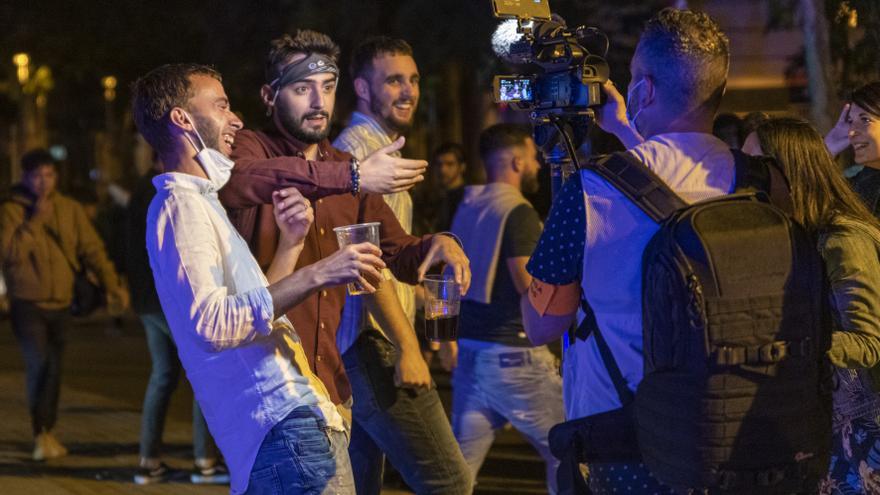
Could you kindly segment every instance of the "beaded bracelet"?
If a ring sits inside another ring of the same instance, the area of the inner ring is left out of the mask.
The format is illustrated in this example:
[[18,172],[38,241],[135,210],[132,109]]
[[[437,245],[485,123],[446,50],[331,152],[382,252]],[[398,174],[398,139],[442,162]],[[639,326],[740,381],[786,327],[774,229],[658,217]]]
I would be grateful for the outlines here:
[[352,188],[351,191],[352,195],[357,195],[360,191],[360,163],[358,159],[353,156],[350,161],[350,168]]

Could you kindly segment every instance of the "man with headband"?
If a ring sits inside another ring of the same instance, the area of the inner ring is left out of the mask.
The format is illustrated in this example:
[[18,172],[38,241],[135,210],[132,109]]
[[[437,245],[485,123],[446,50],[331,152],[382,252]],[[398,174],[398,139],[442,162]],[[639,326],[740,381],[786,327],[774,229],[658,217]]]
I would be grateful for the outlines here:
[[[364,191],[361,185],[364,163],[378,153],[386,156],[400,149],[404,142],[402,138],[378,150],[362,162],[331,146],[327,138],[334,105],[338,71],[336,65],[339,49],[328,36],[311,31],[303,30],[273,41],[267,65],[267,82],[260,91],[271,119],[269,127],[261,131],[240,131],[233,156],[237,164],[229,184],[220,195],[235,224],[262,265],[267,266],[278,239],[278,231],[272,220],[271,192],[286,185],[285,172],[296,166],[295,157],[308,159],[308,172],[318,187],[302,189],[303,195],[314,197],[315,221],[306,239],[297,267],[302,267],[322,259],[338,249],[333,227],[366,222],[379,222],[383,259],[395,277],[406,283],[415,284],[430,266],[441,262],[449,264],[466,290],[471,281],[467,258],[453,238],[444,235],[415,237],[406,233],[381,196]],[[332,289],[313,295],[288,313],[304,344],[312,367],[326,385],[333,401],[338,404],[350,403],[351,390],[336,343],[336,334],[345,300],[345,289]],[[374,295],[364,296],[364,303],[384,328],[411,330],[390,283],[381,282]],[[354,185],[335,186],[343,181],[331,164],[342,161],[351,164],[347,173]],[[397,379],[402,383],[413,382],[414,370],[400,366]],[[400,338],[392,329],[388,336],[395,344]],[[398,159],[404,162],[427,166],[424,161]],[[381,397],[382,407],[390,407],[387,397]],[[412,392],[427,393],[428,386]]]

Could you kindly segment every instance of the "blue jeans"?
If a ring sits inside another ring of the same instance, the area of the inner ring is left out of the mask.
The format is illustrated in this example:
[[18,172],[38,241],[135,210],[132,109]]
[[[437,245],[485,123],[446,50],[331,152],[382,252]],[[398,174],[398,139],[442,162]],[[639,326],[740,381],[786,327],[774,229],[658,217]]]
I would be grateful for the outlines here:
[[65,344],[64,334],[69,323],[70,308],[55,310],[42,309],[31,302],[12,299],[11,304],[11,323],[13,332],[20,346],[25,362],[27,397],[34,435],[53,428],[56,422],[60,389],[62,354]]
[[[139,315],[145,330],[147,342],[151,357],[152,368],[143,403],[140,448],[140,456],[144,458],[157,458],[159,454],[164,426],[171,397],[178,384],[181,367],[177,351],[166,320],[162,313],[147,313]],[[217,457],[217,449],[209,433],[207,425],[197,402],[193,400],[193,450],[195,459],[211,459]]]
[[556,493],[556,472],[559,462],[549,450],[548,431],[555,425],[564,421],[561,380],[553,356],[545,346],[533,348],[515,347],[489,343],[468,343],[473,341],[461,340],[459,344],[458,364],[453,374],[453,431],[474,478],[477,474],[494,440],[495,431],[509,422],[528,439],[544,460],[546,467],[546,479],[549,493]]
[[361,333],[358,339],[342,357],[352,389],[353,401],[353,424],[351,444],[349,452],[356,479],[358,495],[378,495],[381,489],[385,454],[409,487],[419,494],[468,495],[473,489],[468,468],[454,437],[448,420],[435,388],[418,390],[398,387],[393,383],[397,350],[385,337],[375,331],[368,330]]
[[295,409],[283,420],[274,426],[266,436],[257,454],[249,479],[246,495],[315,495],[324,494],[355,495],[350,461],[347,454],[348,442],[345,432],[331,430],[326,424],[311,408],[304,406]]

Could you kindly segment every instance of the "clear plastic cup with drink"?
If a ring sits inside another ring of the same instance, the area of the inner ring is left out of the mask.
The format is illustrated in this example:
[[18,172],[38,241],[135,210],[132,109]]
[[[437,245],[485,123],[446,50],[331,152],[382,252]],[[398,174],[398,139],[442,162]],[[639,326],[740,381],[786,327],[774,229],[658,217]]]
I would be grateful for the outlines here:
[[459,320],[460,302],[460,284],[457,283],[452,275],[427,275],[423,281],[425,292],[425,336],[430,341],[456,341]]
[[[339,227],[333,229],[336,234],[339,247],[343,248],[349,245],[367,242],[372,243],[379,248],[379,232],[380,222],[371,222],[369,223],[357,224]],[[348,293],[351,295],[358,295],[368,293],[357,281],[347,284]]]

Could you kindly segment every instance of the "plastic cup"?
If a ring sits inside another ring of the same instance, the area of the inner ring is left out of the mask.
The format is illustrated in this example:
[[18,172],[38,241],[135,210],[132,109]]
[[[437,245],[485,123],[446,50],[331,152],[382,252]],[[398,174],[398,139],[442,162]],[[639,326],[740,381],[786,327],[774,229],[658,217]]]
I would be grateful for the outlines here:
[[[370,242],[379,248],[379,232],[380,222],[371,222],[367,223],[337,227],[333,229],[336,234],[339,247],[343,248],[349,245]],[[353,282],[346,285],[349,295],[358,295],[368,293],[359,283]]]
[[425,307],[424,311],[425,317],[425,335],[428,340],[436,342],[443,341],[453,341],[457,339],[457,332],[459,320],[460,302],[460,286],[451,275],[427,275],[422,283],[425,289]]

